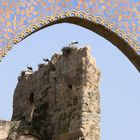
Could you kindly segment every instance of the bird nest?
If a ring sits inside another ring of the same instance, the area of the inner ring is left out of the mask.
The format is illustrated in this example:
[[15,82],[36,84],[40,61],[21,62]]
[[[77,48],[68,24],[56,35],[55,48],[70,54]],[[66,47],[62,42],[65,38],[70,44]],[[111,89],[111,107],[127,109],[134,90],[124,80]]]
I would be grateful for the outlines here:
[[64,56],[68,56],[70,54],[76,49],[78,48],[74,46],[71,47],[67,46],[69,47],[64,47],[61,49],[62,53]]

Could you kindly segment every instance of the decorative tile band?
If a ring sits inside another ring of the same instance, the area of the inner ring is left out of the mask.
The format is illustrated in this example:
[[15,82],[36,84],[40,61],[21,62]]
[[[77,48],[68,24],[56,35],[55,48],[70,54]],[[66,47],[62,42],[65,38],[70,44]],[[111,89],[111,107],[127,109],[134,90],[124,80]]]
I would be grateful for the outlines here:
[[68,11],[55,14],[50,15],[52,16],[47,16],[42,19],[42,18],[37,20],[34,24],[32,24],[22,31],[15,37],[7,43],[8,45],[0,50],[0,61],[6,55],[8,51],[12,49],[13,45],[18,43],[28,36],[29,35],[33,33],[33,32],[38,30],[44,26],[45,26],[55,21],[59,21],[61,19],[71,17],[76,17],[85,19],[90,21],[104,26],[108,29],[112,31],[123,39],[128,43],[129,43],[132,48],[138,53],[140,52],[140,46],[138,46],[138,43],[131,38],[131,37],[127,35],[127,33],[114,24],[113,24],[109,21],[102,18],[103,17],[96,16],[92,14],[87,13],[87,12],[72,10],[73,11]]

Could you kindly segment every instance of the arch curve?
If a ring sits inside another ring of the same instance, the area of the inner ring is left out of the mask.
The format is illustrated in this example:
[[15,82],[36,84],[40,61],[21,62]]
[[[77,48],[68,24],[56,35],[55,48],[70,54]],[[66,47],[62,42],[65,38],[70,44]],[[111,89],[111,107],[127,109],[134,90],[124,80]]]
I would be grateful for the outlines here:
[[13,45],[18,43],[23,40],[27,37],[36,32],[42,29],[55,24],[64,23],[69,23],[81,26],[94,32],[105,38],[111,42],[113,44],[122,52],[126,55],[126,56],[134,65],[138,70],[140,73],[140,55],[138,55],[137,51],[139,51],[140,49],[138,46],[137,42],[133,41],[133,39],[126,34],[125,31],[121,30],[119,27],[107,20],[105,20],[101,17],[93,15],[94,14],[89,14],[85,12],[79,11],[68,11],[66,12],[62,12],[58,14],[54,14],[50,16],[46,16],[44,19],[40,19],[35,23],[37,24],[32,24],[27,28],[24,30],[13,39],[9,41],[7,47],[2,49],[0,56],[2,58],[6,55],[9,50],[11,50]]

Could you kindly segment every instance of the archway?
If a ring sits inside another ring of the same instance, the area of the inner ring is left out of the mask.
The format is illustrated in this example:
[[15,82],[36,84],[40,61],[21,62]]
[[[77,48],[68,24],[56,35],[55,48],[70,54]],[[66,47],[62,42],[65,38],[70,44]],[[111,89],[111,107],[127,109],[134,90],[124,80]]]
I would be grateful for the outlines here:
[[[47,57],[50,59],[49,53],[53,54],[55,52],[59,52],[59,51],[63,45],[67,45],[71,40],[75,40],[79,41],[79,46],[84,46],[88,44],[93,46],[93,54],[97,60],[97,66],[99,61],[104,65],[100,67],[102,71],[102,79],[104,75],[103,71],[106,70],[109,75],[105,76],[107,81],[105,82],[109,87],[105,86],[105,89],[108,89],[105,95],[101,90],[102,98],[101,102],[103,103],[102,107],[102,113],[107,116],[108,120],[103,120],[107,125],[102,132],[103,137],[109,134],[108,138],[111,137],[109,132],[115,130],[109,124],[116,126],[119,123],[115,120],[119,119],[115,116],[119,116],[121,114],[120,124],[125,124],[122,121],[127,119],[127,121],[123,121],[126,123],[130,117],[129,128],[132,128],[138,126],[136,122],[136,118],[138,118],[138,110],[136,113],[132,113],[137,109],[137,105],[139,97],[136,94],[138,90],[138,84],[139,74],[129,61],[119,50],[106,40],[92,32],[86,29],[72,24],[63,24],[54,25],[39,31],[33,34],[18,44],[18,46],[14,48],[1,63],[2,67],[4,67],[3,63],[6,63],[6,65],[9,65],[9,68],[5,68],[3,72],[8,74],[8,81],[5,87],[9,89],[8,84],[12,83],[12,79],[10,81],[10,75],[14,75],[14,71],[20,71],[15,77],[16,80],[21,70],[25,70],[28,63],[31,66],[36,70],[37,63],[43,63],[42,57]],[[124,109],[124,106],[128,106],[125,108],[133,108],[132,112],[129,114],[125,110],[121,113],[120,112],[112,117],[110,114],[113,111],[117,112]],[[117,135],[123,137],[127,136],[128,130],[126,130],[121,134],[117,131],[119,135]],[[117,54],[120,54],[124,57],[113,59]],[[136,114],[135,121],[130,122],[133,120],[130,116],[133,116],[133,114]],[[40,53],[44,52],[39,58],[36,54]],[[18,63],[20,63],[22,67],[18,70]],[[103,108],[107,108],[109,112],[104,112]],[[9,69],[9,71],[13,71],[11,74],[5,69]],[[125,130],[126,125],[120,127]],[[116,106],[118,106],[118,101],[120,108],[116,109]],[[70,29],[67,27],[72,27],[69,32],[66,30]],[[110,102],[110,105],[106,107],[105,101],[108,105]],[[130,137],[134,134],[133,132],[128,136]],[[7,103],[8,97],[5,102],[7,105],[9,101]],[[113,100],[108,96],[110,96],[115,99]],[[127,66],[124,70],[123,66]],[[18,51],[15,50],[21,50],[21,53]],[[120,105],[121,101],[124,104]],[[125,114],[128,114],[124,119]],[[113,50],[115,51],[109,51],[109,49]],[[31,63],[34,61],[35,65]],[[6,81],[2,80],[2,76],[0,81]],[[7,94],[5,91],[0,93],[5,93]],[[81,32],[85,30],[87,32]],[[95,34],[97,36],[91,36]],[[79,38],[80,35],[83,38]],[[107,45],[105,41],[109,43]],[[99,57],[95,54],[99,54]],[[22,63],[22,57],[24,61]],[[130,95],[132,95],[130,101]],[[104,119],[104,116],[100,117]],[[109,90],[111,87],[112,91]],[[57,50],[52,48],[57,48]],[[129,82],[131,84],[126,84]],[[10,94],[14,92],[9,92]],[[134,108],[134,103],[136,105]],[[104,40],[102,44],[102,40]],[[97,42],[101,42],[98,44]],[[116,83],[118,80],[118,84]],[[132,101],[130,105],[131,99]],[[114,102],[116,103],[114,106]],[[3,114],[5,113],[1,113],[1,115]],[[98,50],[97,52],[96,47]],[[59,34],[62,33],[62,35]],[[0,99],[3,100],[3,98]],[[125,105],[124,101],[125,99]]]
[[[47,27],[45,26],[50,26],[54,24],[61,23],[65,22],[74,24],[79,25],[97,33],[107,39],[115,45],[126,55],[139,71],[140,71],[140,65],[139,48],[140,50],[138,43],[139,43],[139,39],[136,37],[133,38],[133,35],[135,35],[135,32],[133,32],[131,37],[129,37],[127,33],[124,32],[122,27],[118,28],[117,24],[113,24],[112,20],[104,20],[100,17],[104,17],[104,13],[102,16],[94,16],[94,14],[89,14],[91,15],[89,18],[88,12],[80,12],[75,8],[71,8],[75,10],[77,11],[71,11],[71,9],[70,7],[69,7],[64,10],[63,8],[66,6],[62,7],[63,11],[70,9],[70,11],[68,12],[64,12],[64,15],[62,14],[63,13],[54,15],[54,13],[55,13],[53,9],[51,14],[48,14],[49,16],[46,21],[46,18],[42,20],[39,19],[35,25],[35,23],[31,24],[30,25],[27,29],[27,26],[26,28],[20,27],[22,28],[22,32],[16,32],[16,34],[12,40],[8,41],[8,43],[6,47],[1,51],[0,57],[4,57],[6,54],[8,50],[10,50],[13,45],[16,44],[21,41],[28,36],[37,31],[41,29]],[[82,5],[80,2],[83,3],[83,7],[83,9],[87,9],[86,2],[85,2],[81,0],[78,0],[79,3],[78,4],[78,5]],[[57,4],[54,4],[53,7],[54,8],[58,6],[58,2]],[[137,10],[132,8],[131,8],[132,12],[132,13]],[[106,8],[105,7],[103,4],[102,9]],[[111,21],[112,23],[111,25],[108,21]],[[91,20],[92,22],[94,23],[90,24]],[[93,0],[91,5],[94,3]],[[130,1],[128,5],[129,8]],[[99,2],[103,3],[102,1]],[[15,0],[11,1],[13,2]],[[44,21],[45,19],[45,23]],[[42,1],[40,0],[42,2],[43,0]]]
[[59,14],[54,14],[51,16],[45,17],[45,19],[41,20],[37,20],[39,21],[35,24],[31,24],[28,28],[24,30],[12,40],[9,42],[8,46],[4,49],[3,50],[1,54],[1,57],[4,57],[8,51],[12,48],[13,44],[16,44],[32,34],[42,29],[55,24],[64,23],[70,23],[78,25],[88,29],[100,35],[108,40],[113,44],[121,51],[123,52],[139,71],[140,71],[140,55],[138,54],[139,50],[137,46],[137,43],[122,30],[118,27],[116,25],[112,24],[108,21],[103,19],[103,18],[95,16],[94,15],[83,12],[73,11],[69,11],[67,12],[63,12]]

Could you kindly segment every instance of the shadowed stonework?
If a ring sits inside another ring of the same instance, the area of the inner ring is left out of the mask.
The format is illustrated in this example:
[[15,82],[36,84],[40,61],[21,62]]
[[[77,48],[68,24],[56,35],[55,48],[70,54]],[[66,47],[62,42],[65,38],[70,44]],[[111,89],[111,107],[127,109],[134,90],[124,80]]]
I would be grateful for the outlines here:
[[33,72],[31,71],[26,71],[22,72],[18,79],[19,81],[15,90],[14,97],[13,106],[13,110],[12,123],[15,125],[9,126],[8,140],[16,140],[14,139],[22,140],[100,140],[100,128],[99,124],[100,120],[99,89],[98,91],[100,73],[96,66],[94,58],[91,56],[89,48],[85,47],[80,49],[74,47],[62,48],[62,55],[58,54],[53,55],[50,62],[46,64],[40,64],[38,71]]

